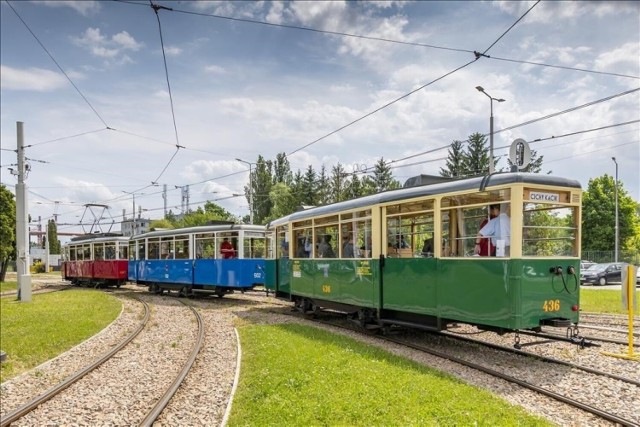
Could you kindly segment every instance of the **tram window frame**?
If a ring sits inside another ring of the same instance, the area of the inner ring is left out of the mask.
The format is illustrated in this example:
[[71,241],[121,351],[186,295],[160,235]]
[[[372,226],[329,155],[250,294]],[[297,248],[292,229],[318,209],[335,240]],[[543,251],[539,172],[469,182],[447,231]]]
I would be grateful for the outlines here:
[[293,223],[293,234],[295,237],[292,242],[290,240],[290,250],[293,255],[292,258],[313,258],[316,250],[316,246],[313,231],[313,223],[310,219]]
[[105,248],[104,243],[100,242],[101,243],[94,243],[93,246],[93,252],[94,260],[102,260],[106,259],[105,254]]
[[117,243],[115,242],[106,242],[104,245],[104,259],[109,260],[113,260],[118,259],[116,248]]
[[153,260],[161,259],[160,258],[160,240],[159,236],[154,238],[148,238],[147,240],[148,254],[146,259]]
[[68,260],[71,261],[76,261],[76,247],[74,246],[70,246],[68,249],[69,253]]
[[216,233],[216,247],[217,249],[216,258],[225,259],[222,254],[221,250],[221,246],[224,240],[224,238],[228,238],[232,245],[234,249],[234,257],[226,259],[234,259],[238,258],[239,254],[238,244],[239,242],[239,232],[235,231],[225,231]]
[[215,238],[215,233],[202,233],[195,235],[195,251],[196,259],[215,259],[217,254]]
[[[435,229],[434,199],[422,199],[413,201],[395,204],[386,206],[385,230],[386,234],[387,244],[384,252],[387,257],[418,257],[433,256],[433,243],[431,245],[432,250],[428,255],[422,253],[425,246],[425,240],[433,242]],[[402,240],[408,245],[408,248],[401,248],[398,242]]]
[[175,259],[175,243],[174,236],[170,236],[166,237],[160,237],[160,259]]
[[[480,225],[484,219],[489,219],[491,205],[497,204],[501,205],[501,213],[507,214],[511,225],[511,188],[505,188],[491,191],[468,193],[442,197],[440,207],[442,249],[441,256],[454,258],[471,257],[475,256],[475,242],[480,229]],[[510,247],[513,242],[510,235],[510,243],[505,246]],[[503,257],[509,257],[508,252]]]
[[83,260],[87,261],[92,260],[92,252],[91,245],[89,244],[84,244],[83,246],[82,244]]
[[147,245],[146,239],[141,239],[137,241],[137,255],[139,260],[144,260],[146,259],[147,251],[146,249]]
[[288,258],[290,253],[290,247],[288,227],[285,225],[276,227],[276,237],[275,235],[276,243],[276,258]]
[[129,247],[127,243],[128,242],[118,242],[117,245],[118,250],[116,255],[117,259],[123,260],[127,260],[128,259],[128,255]]
[[[523,204],[522,237],[522,255],[526,257],[577,257],[579,253],[578,242],[579,228],[577,224],[578,212],[578,206],[553,203],[538,203],[526,200]],[[545,221],[559,221],[558,224],[562,224],[564,218],[571,221],[572,225],[568,222],[563,225],[529,225],[530,220],[540,221],[542,218],[530,218],[537,213],[546,215]],[[568,233],[568,236],[552,235],[555,233]]]
[[[333,259],[340,257],[340,243],[339,226],[340,228],[339,215],[337,214],[314,219],[313,235],[314,239],[314,258]],[[321,243],[325,242],[328,245],[330,252],[325,251],[321,251]]]
[[132,240],[128,242],[128,259],[131,260],[137,260],[136,251],[137,242]]
[[190,254],[189,244],[190,236],[188,235],[175,235],[174,238],[174,259],[190,259]]
[[244,231],[243,236],[243,258],[248,259],[264,259],[266,254],[266,242],[264,234],[257,232]]

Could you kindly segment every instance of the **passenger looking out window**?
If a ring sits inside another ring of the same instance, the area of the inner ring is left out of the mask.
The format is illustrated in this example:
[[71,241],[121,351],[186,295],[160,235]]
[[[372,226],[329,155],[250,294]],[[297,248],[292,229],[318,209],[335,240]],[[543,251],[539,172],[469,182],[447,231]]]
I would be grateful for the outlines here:
[[490,215],[494,215],[494,218],[490,219],[486,225],[482,227],[476,237],[476,244],[474,249],[474,253],[480,255],[480,243],[482,238],[486,237],[490,237],[491,242],[496,248],[495,256],[509,256],[510,252],[510,218],[503,212],[501,212],[500,204],[494,204],[490,206]]
[[[481,256],[496,256],[496,246],[492,243],[490,238],[481,238],[479,245],[479,252],[474,252]],[[490,206],[489,209],[489,218],[484,218],[479,227],[480,231],[491,219],[496,218]],[[476,238],[476,249],[478,244]]]
[[343,240],[342,256],[345,258],[352,258],[355,256],[353,238],[349,235],[345,235]]
[[231,242],[229,242],[229,239],[225,237],[222,242],[220,251],[223,259],[230,259],[235,257],[235,252],[236,252]]
[[335,254],[332,247],[330,242],[331,240],[331,235],[324,235],[318,245],[318,258],[335,258]]

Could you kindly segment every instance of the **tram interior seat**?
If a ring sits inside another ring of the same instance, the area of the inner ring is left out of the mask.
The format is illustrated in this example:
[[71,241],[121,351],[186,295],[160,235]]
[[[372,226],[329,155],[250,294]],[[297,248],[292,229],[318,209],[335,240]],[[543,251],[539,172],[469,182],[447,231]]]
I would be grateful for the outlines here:
[[390,251],[388,255],[389,257],[400,258],[412,258],[413,256],[413,252],[411,248],[392,248],[394,249],[390,249]]

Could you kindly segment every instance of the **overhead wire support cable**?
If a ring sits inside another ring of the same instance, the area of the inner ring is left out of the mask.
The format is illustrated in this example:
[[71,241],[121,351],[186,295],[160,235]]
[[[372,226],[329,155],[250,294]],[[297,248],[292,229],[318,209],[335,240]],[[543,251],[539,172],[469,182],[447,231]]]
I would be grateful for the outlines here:
[[445,74],[391,101],[350,122],[331,132],[305,145],[285,155],[289,156],[327,138],[328,137],[337,133],[346,128],[351,126],[376,113],[425,88],[468,66],[476,61],[478,59],[474,59]]
[[[486,49],[484,51],[481,56],[485,56],[488,51],[496,44],[513,28],[541,1],[539,0],[538,0],[517,20],[497,39]],[[478,57],[477,54],[476,52],[476,57]]]
[[14,8],[8,0],[5,0],[8,5],[31,34],[42,48],[47,54],[71,84],[75,88],[78,93],[91,109],[104,125],[107,129],[109,127],[105,121],[93,106],[79,89],[69,76],[59,64],[48,50],[35,34],[30,28],[20,15]]
[[90,131],[85,132],[68,136],[64,137],[62,137],[51,140],[25,145],[25,148],[37,146],[61,141],[67,139],[75,138],[81,136],[89,134],[94,133],[100,132],[108,130],[113,130],[113,129],[107,126],[107,127],[101,129]]
[[161,22],[158,11],[162,9],[171,11],[172,9],[167,7],[155,4],[150,0],[149,3],[155,14],[157,19],[164,66],[165,74],[168,90],[172,117],[175,134],[176,142],[175,146],[176,150],[157,178],[151,182],[151,185],[157,185],[160,178],[165,172],[176,156],[180,149],[185,147],[180,146],[175,115],[174,106],[168,71],[165,48],[164,46]]

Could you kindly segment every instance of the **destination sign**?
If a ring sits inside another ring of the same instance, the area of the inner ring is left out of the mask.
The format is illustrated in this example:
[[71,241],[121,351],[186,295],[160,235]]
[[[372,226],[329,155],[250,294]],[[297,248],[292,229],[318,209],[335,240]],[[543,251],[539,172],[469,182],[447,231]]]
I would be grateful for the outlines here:
[[560,195],[557,193],[535,192],[531,191],[529,196],[530,200],[534,201],[545,202],[559,202],[560,200]]

